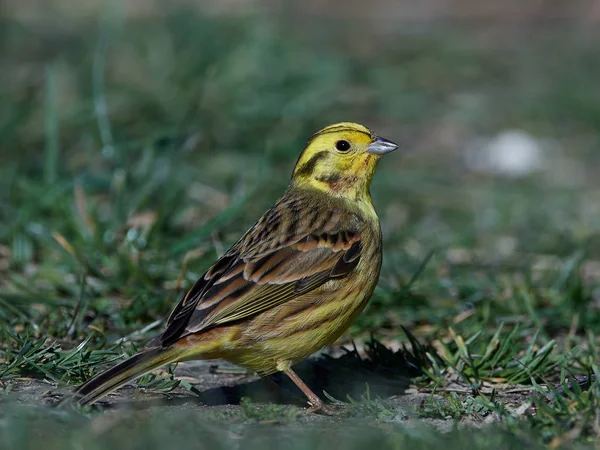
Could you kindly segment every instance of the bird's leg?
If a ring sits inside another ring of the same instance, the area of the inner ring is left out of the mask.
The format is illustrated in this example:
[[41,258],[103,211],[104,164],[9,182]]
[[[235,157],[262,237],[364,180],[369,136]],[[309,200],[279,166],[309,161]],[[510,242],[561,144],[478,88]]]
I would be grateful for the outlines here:
[[306,396],[311,406],[307,412],[318,412],[330,415],[334,414],[321,399],[309,388],[291,368],[289,368],[283,371],[296,385]]

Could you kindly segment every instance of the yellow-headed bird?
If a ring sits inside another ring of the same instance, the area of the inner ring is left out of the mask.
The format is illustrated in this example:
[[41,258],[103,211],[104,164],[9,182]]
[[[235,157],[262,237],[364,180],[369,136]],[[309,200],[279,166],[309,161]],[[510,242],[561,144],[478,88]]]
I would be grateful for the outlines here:
[[166,364],[185,360],[222,358],[266,376],[280,370],[286,373],[308,398],[313,410],[325,410],[325,405],[291,369],[292,365],[335,341],[349,326],[366,305],[378,281],[382,258],[382,237],[378,218],[372,202],[369,186],[380,157],[396,149],[397,145],[376,135],[369,129],[356,123],[344,122],[326,127],[312,136],[297,161],[289,186],[283,196],[204,274],[178,303],[168,318],[165,331],[151,340],[143,351],[92,379],[77,389],[75,397],[80,404],[91,404],[122,385]]

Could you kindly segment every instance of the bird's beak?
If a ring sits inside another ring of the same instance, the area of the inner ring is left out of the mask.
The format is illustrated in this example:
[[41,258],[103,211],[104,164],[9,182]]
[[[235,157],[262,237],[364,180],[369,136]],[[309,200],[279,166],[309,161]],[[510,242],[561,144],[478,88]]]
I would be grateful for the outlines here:
[[379,155],[383,155],[393,151],[397,149],[398,145],[388,140],[378,136],[376,136],[374,141],[367,148],[367,152]]

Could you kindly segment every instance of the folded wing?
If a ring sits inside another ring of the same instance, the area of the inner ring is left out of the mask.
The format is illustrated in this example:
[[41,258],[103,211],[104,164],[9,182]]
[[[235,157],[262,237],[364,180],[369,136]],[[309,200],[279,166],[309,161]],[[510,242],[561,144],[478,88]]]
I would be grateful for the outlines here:
[[276,205],[200,278],[174,309],[168,320],[166,331],[150,344],[167,346],[187,335],[220,325],[248,318],[312,291],[332,279],[344,277],[354,269],[360,260],[362,246],[357,218],[333,209],[321,213],[291,202],[286,205]]

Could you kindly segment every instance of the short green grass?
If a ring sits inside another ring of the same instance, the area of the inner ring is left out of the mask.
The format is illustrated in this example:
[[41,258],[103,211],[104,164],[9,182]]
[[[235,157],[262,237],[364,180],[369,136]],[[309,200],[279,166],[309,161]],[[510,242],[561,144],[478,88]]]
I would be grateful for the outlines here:
[[[303,417],[294,406],[260,405],[244,398],[240,410],[188,415],[155,412],[130,418],[93,411],[71,412],[13,405],[7,394],[0,417],[0,436],[14,448],[107,447],[127,439],[141,447],[191,446],[187,438],[200,436],[209,448],[228,447],[243,438],[256,447],[274,439],[296,448],[316,448],[344,442],[359,449],[365,442],[393,448],[431,448],[443,444],[452,448],[507,448],[518,445],[574,448],[594,442],[600,433],[598,374],[600,209],[600,101],[596,87],[600,66],[596,53],[600,39],[555,29],[525,39],[482,43],[476,31],[450,29],[364,38],[338,26],[314,35],[289,31],[263,17],[213,19],[185,11],[159,19],[122,22],[109,14],[92,27],[65,20],[61,27],[36,27],[5,21],[1,27],[2,50],[0,120],[0,390],[9,394],[24,379],[48,380],[53,386],[73,386],[142,345],[162,327],[162,320],[187,287],[281,194],[303,141],[318,128],[337,120],[361,120],[403,147],[383,161],[372,189],[385,233],[385,262],[380,283],[366,312],[357,321],[343,341],[362,343],[373,333],[368,370],[394,370],[409,354],[415,390],[428,395],[410,409],[372,392],[368,382],[362,395],[333,395],[346,409],[338,423],[299,431]],[[552,141],[562,152],[552,153],[547,170],[518,180],[474,173],[466,169],[460,153],[472,138],[516,127]],[[137,384],[165,393],[179,383],[170,376],[148,375]],[[424,419],[455,422],[444,435],[419,421]],[[400,344],[408,350],[395,353],[387,348]]]

